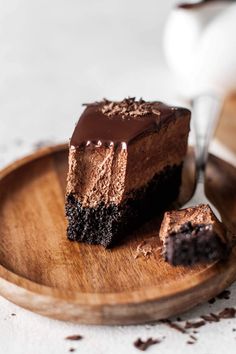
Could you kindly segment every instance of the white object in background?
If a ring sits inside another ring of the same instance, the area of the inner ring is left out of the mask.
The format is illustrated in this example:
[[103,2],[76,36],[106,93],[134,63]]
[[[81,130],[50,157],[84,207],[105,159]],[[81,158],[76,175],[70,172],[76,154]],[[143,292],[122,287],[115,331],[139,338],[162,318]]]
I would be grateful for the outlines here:
[[180,89],[182,94],[187,97],[193,97],[208,92],[213,92],[219,95],[223,95],[229,91],[236,89],[236,3],[229,1],[212,1],[188,8],[175,7],[170,14],[166,26],[164,36],[164,48],[167,61],[170,67],[173,71],[180,79]]

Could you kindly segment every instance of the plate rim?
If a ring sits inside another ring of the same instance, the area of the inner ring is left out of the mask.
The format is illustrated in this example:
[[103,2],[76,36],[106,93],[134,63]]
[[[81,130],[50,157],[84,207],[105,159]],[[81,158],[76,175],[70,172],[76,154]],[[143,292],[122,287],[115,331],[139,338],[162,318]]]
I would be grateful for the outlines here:
[[[42,296],[49,299],[56,299],[60,301],[84,307],[88,306],[96,308],[98,306],[111,306],[136,305],[151,303],[159,303],[166,300],[174,300],[174,298],[183,296],[189,292],[196,292],[202,287],[211,281],[215,283],[222,281],[225,287],[234,281],[236,277],[236,266],[235,262],[236,252],[236,246],[232,252],[230,258],[225,262],[220,261],[208,265],[197,273],[190,276],[188,283],[185,278],[178,280],[174,283],[161,287],[157,285],[149,287],[144,287],[137,290],[132,290],[119,292],[99,293],[91,293],[55,288],[37,283],[13,272],[0,264],[0,293],[5,297],[15,302],[6,289],[7,285],[13,285],[15,290],[19,291],[19,288],[30,295],[37,296]],[[17,160],[0,170],[0,189],[2,180],[16,170],[31,162],[55,153],[68,150],[68,144],[63,143],[50,146],[44,147],[22,158]],[[116,300],[119,298],[118,303]]]

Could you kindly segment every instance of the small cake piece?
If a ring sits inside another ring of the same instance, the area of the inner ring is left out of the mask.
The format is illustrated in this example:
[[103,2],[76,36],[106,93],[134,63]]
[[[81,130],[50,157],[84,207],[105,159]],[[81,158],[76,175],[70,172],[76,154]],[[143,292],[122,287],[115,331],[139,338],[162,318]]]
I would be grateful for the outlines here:
[[197,206],[180,210],[167,212],[165,214],[161,226],[159,235],[163,243],[163,252],[165,260],[169,263],[175,266],[180,265],[192,265],[200,262],[204,263],[227,258],[230,249],[228,240],[226,230],[222,223],[218,220],[208,205],[202,204]]
[[94,244],[102,244],[106,248],[124,236],[127,232],[136,228],[146,220],[166,209],[178,197],[181,180],[181,174],[183,161],[186,154],[190,115],[189,109],[171,107],[159,102],[146,102],[142,100],[137,101],[132,97],[119,102],[103,101],[87,105],[75,129],[70,142],[69,155],[69,169],[67,181],[66,200],[66,213],[68,220],[67,234],[69,239]]

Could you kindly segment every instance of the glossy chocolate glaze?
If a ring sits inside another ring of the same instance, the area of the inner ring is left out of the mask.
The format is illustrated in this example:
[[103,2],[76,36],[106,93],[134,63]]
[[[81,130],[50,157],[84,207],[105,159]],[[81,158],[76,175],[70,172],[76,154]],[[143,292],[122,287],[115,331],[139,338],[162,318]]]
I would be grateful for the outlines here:
[[201,7],[201,6],[209,3],[222,2],[232,2],[236,0],[200,0],[194,3],[181,3],[177,5],[178,8],[187,9],[191,9]]
[[158,131],[163,125],[168,124],[170,120],[183,117],[190,116],[190,111],[184,108],[171,107],[159,102],[145,102],[152,107],[152,111],[140,116],[132,116],[124,117],[121,113],[109,116],[102,111],[106,101],[90,104],[89,104],[82,114],[76,126],[69,145],[77,147],[92,142],[99,145],[105,143],[109,144],[116,143],[129,143],[134,139],[151,131]]

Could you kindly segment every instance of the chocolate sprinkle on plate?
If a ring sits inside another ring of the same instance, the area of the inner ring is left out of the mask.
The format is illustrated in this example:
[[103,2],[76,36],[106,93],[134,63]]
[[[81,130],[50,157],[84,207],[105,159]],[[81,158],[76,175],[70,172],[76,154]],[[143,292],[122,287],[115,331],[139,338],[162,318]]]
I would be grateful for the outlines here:
[[155,344],[159,344],[161,341],[157,339],[154,339],[150,337],[150,339],[149,337],[146,341],[142,341],[139,337],[134,343],[134,346],[138,349],[142,351],[144,351],[150,347],[151,346]]
[[69,340],[71,340],[75,341],[80,340],[84,337],[80,335],[71,335],[69,336],[68,336],[64,339]]

